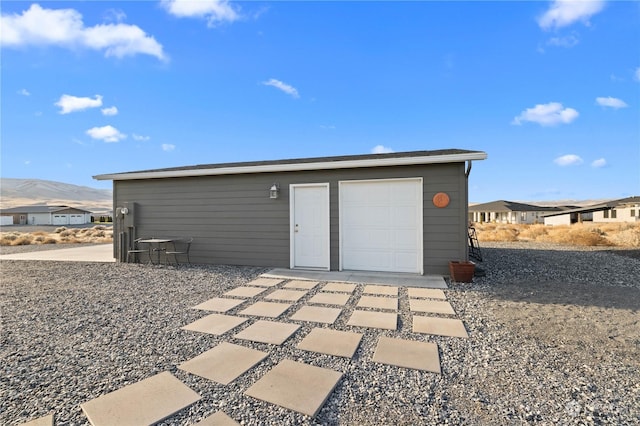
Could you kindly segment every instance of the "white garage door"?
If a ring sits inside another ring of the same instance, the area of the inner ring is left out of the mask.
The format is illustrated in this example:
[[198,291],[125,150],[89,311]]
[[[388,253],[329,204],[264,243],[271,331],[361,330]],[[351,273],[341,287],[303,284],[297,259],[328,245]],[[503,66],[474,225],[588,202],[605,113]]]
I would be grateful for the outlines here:
[[70,224],[74,225],[75,224],[85,224],[84,215],[81,215],[73,214],[71,215],[70,216]]
[[69,220],[67,215],[62,214],[60,215],[54,215],[53,218],[53,225],[65,225],[69,224]]
[[423,273],[422,250],[422,178],[408,179],[340,182],[340,210],[341,270],[358,270],[419,273]]

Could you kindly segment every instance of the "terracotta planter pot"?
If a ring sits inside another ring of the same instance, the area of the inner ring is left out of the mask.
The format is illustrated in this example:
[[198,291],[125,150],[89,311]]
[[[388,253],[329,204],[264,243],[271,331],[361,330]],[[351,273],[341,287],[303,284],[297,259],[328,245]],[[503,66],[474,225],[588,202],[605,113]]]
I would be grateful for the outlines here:
[[458,282],[471,283],[475,272],[475,263],[467,261],[449,261],[449,268],[452,281]]

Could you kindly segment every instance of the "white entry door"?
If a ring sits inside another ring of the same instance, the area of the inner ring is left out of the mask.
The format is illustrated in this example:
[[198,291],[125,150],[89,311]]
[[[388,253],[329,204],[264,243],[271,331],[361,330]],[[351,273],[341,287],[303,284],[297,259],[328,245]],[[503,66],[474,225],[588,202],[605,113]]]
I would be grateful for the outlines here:
[[352,270],[423,273],[422,198],[422,178],[357,181],[340,181],[340,251],[341,269]]
[[329,186],[327,182],[322,184],[294,184],[290,186],[291,249],[291,268],[301,268],[329,270],[330,266],[329,255]]

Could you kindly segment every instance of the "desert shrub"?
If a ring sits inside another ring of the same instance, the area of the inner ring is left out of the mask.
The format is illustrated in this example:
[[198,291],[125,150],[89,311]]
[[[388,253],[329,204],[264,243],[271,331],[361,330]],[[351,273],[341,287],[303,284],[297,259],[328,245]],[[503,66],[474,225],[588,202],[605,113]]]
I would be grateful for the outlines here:
[[42,244],[56,244],[59,242],[54,238],[50,237],[46,237],[42,242]]
[[61,238],[62,237],[65,237],[74,236],[75,234],[74,230],[65,230],[60,233]]
[[16,239],[12,241],[11,245],[15,246],[22,245],[30,245],[32,242],[32,236],[29,234],[22,234],[21,236]]
[[618,246],[633,247],[640,247],[640,226],[636,226],[632,227],[629,227],[611,235],[608,235],[607,238],[611,243]]
[[41,235],[35,235],[35,233],[33,234],[34,238],[34,242],[42,243],[45,239],[45,236]]
[[518,235],[518,240],[529,241],[535,241],[543,236],[547,234],[547,226],[540,224],[534,225],[523,225],[523,229],[521,229]]
[[590,229],[587,227],[579,225],[572,225],[570,226],[554,227],[548,231],[548,233],[540,238],[541,241],[570,245],[587,246],[607,246],[612,245],[610,241],[605,238],[599,231],[598,229]]
[[485,227],[481,230],[477,230],[478,241],[493,242],[510,242],[517,241],[519,232],[518,233],[517,227],[509,225],[499,225],[495,226]]
[[92,228],[94,230],[105,230],[107,229],[106,226],[102,225],[97,225]]
[[57,233],[62,233],[62,232],[67,230],[67,228],[63,226],[63,227],[56,228],[54,232]]

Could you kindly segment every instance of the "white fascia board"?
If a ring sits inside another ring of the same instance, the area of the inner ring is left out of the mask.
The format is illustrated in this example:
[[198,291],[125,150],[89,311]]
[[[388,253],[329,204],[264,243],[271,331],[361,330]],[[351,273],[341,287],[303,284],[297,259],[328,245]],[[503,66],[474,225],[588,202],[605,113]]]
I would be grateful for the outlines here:
[[390,158],[328,161],[301,163],[255,165],[211,168],[176,170],[140,172],[106,174],[94,176],[95,180],[130,180],[204,176],[264,173],[321,170],[355,168],[381,167],[411,165],[465,162],[475,160],[483,160],[487,158],[487,154],[483,152],[473,152],[475,153],[456,154],[433,156],[414,156]]

